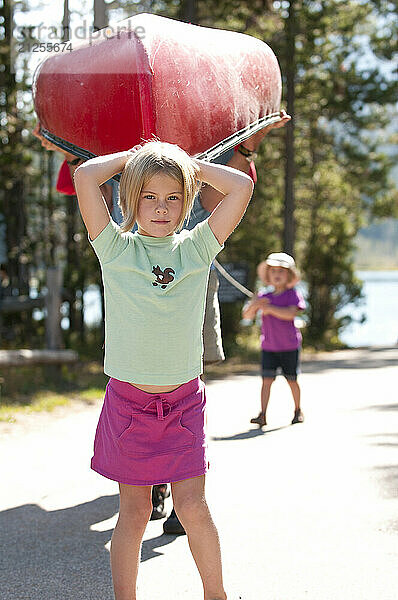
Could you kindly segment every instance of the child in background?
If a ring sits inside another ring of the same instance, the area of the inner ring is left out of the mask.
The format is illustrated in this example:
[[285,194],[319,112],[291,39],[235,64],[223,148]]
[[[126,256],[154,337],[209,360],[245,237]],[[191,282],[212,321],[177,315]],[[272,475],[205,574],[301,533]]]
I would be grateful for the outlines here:
[[271,387],[279,367],[289,384],[293,396],[295,408],[292,424],[302,423],[304,418],[300,405],[300,389],[297,379],[299,363],[299,353],[302,339],[300,331],[295,327],[294,319],[298,312],[306,307],[303,297],[294,287],[299,282],[299,276],[293,257],[285,253],[271,253],[267,259],[258,265],[257,272],[260,279],[264,284],[273,286],[274,290],[268,293],[260,292],[257,297],[243,308],[243,319],[254,319],[259,310],[262,314],[261,340],[262,356],[262,375],[261,410],[258,416],[251,419],[251,423],[266,426],[266,415],[270,394]]
[[[152,511],[151,495],[152,485],[171,482],[174,507],[187,534],[190,548],[202,579],[205,600],[228,600],[223,585],[219,538],[205,499],[205,474],[208,468],[204,427],[205,398],[204,385],[199,376],[202,372],[202,329],[210,264],[243,216],[252,193],[253,183],[249,176],[234,169],[193,159],[177,146],[154,141],[125,152],[93,158],[76,169],[74,176],[80,210],[101,267],[105,293],[105,373],[110,376],[95,438],[92,468],[102,475],[119,483],[120,497],[119,518],[112,537],[111,550],[111,567],[116,600],[136,600],[136,584],[142,536]],[[178,233],[189,214],[200,181],[207,183],[225,195],[209,217],[191,230]],[[121,227],[113,223],[99,186],[121,171],[120,198],[123,220]],[[136,233],[130,231],[136,221],[139,227]]]

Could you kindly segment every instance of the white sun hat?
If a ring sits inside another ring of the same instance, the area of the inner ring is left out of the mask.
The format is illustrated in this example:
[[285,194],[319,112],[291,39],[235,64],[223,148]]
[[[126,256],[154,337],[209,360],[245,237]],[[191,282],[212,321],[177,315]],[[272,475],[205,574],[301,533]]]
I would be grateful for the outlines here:
[[288,254],[281,252],[277,253],[272,253],[268,256],[266,260],[266,264],[270,266],[278,266],[290,269],[294,269],[296,265],[293,257]]

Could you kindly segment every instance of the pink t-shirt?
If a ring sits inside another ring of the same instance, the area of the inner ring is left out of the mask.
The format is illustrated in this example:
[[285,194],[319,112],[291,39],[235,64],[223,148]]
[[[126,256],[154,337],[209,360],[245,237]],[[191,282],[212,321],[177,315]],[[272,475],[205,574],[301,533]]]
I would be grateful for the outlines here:
[[[295,326],[293,320],[283,320],[271,315],[262,315],[261,339],[261,346],[263,350],[274,352],[293,351],[301,346],[302,338],[300,331]],[[278,295],[273,292],[267,293],[259,293],[258,297],[267,297],[273,306],[283,307],[295,306],[300,310],[305,310],[305,302],[303,297],[295,288],[286,290]]]

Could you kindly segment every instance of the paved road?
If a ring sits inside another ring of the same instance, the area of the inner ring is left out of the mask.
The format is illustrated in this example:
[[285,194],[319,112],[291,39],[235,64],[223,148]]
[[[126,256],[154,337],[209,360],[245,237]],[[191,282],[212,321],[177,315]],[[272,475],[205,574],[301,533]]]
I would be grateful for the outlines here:
[[[305,362],[301,379],[306,423],[289,427],[293,411],[286,382],[277,380],[272,393],[268,426],[263,432],[251,426],[248,420],[258,411],[259,378],[255,375],[240,375],[208,384],[208,413],[212,470],[208,477],[208,498],[222,538],[226,584],[232,600],[240,593],[245,600],[396,600],[398,587],[398,394],[398,348],[348,351]],[[63,409],[52,415],[33,415],[16,424],[0,426],[1,495],[0,504],[1,600],[112,600],[109,564],[109,542],[118,507],[116,485],[90,471],[88,467],[95,427],[101,403],[94,406]],[[186,537],[162,536],[162,522],[151,522],[146,529],[139,582],[140,600],[201,600],[200,581],[188,551]]]

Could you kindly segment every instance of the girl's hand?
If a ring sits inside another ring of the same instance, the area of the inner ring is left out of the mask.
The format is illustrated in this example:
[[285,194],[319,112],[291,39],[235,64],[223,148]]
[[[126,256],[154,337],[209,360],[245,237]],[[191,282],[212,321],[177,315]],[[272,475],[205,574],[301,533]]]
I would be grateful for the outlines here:
[[257,311],[262,310],[260,311],[266,310],[270,305],[269,299],[265,297],[260,297],[253,301],[253,304],[256,310]]
[[268,306],[270,303],[269,299],[266,297],[262,297],[258,299],[258,301],[259,309]]
[[133,154],[144,147],[143,146],[142,144],[137,144],[127,151],[129,154]]
[[258,299],[258,310],[260,310],[264,313],[262,314],[267,314],[270,307],[270,302],[268,298],[264,297]]
[[256,308],[261,311],[263,315],[268,315],[271,311],[271,304],[268,298],[266,297],[260,297],[256,302]]
[[262,311],[262,314],[267,314],[270,306],[271,306],[269,300],[265,296],[260,298],[256,298],[250,301],[248,304],[244,306],[243,311],[243,318],[254,319],[258,311]]
[[138,144],[126,151],[125,159],[125,163],[123,166],[123,170],[126,165],[129,159],[138,151],[143,148],[143,145],[139,144]]

